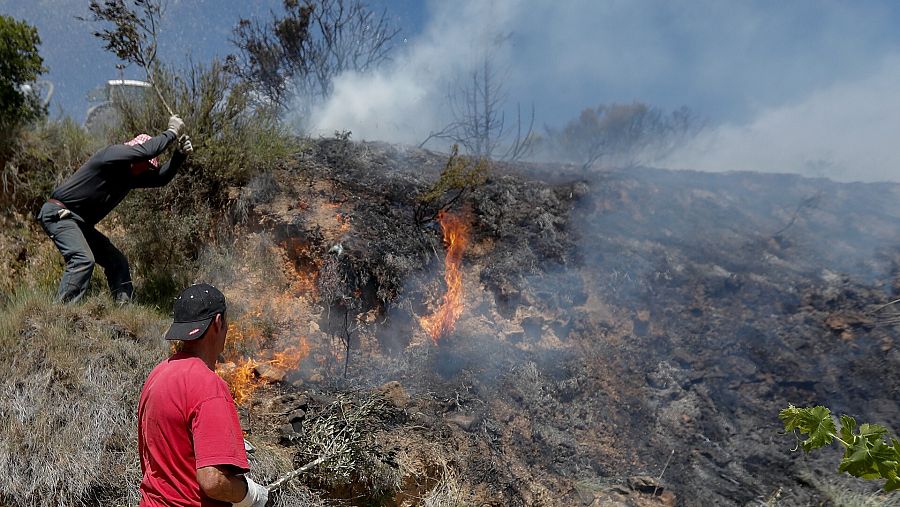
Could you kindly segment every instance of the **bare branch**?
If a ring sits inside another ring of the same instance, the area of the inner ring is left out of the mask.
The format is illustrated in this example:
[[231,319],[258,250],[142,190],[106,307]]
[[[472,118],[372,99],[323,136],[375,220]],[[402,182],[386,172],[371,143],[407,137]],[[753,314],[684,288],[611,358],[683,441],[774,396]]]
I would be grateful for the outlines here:
[[84,21],[107,23],[112,26],[93,33],[94,35],[106,43],[105,49],[113,53],[123,61],[137,64],[143,68],[149,82],[163,105],[170,115],[174,113],[163,96],[155,79],[154,71],[158,44],[157,36],[159,20],[164,10],[159,0],[132,0],[136,11],[129,7],[125,0],[105,0],[102,4],[97,0],[90,0],[89,9],[92,13],[90,18],[77,18]]
[[379,14],[371,10],[360,0],[310,0],[302,3],[297,0],[284,0],[284,15],[272,14],[272,21],[265,24],[243,19],[235,30],[233,42],[239,50],[238,61],[241,74],[272,100],[283,106],[290,97],[290,84],[294,85],[300,94],[310,100],[323,100],[332,94],[334,78],[347,71],[368,72],[388,61],[396,36],[401,32],[392,23],[385,10]]

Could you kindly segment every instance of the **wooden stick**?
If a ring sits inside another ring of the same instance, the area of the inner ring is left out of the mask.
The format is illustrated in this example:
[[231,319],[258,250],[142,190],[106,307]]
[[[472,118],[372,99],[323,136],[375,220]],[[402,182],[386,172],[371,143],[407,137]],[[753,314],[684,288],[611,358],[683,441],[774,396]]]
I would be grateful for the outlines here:
[[330,455],[324,455],[311,462],[304,465],[303,466],[284,475],[269,485],[268,490],[273,491],[279,489],[283,484],[299,476],[310,469],[320,464],[330,457]]
[[896,299],[888,303],[881,305],[877,307],[872,311],[873,313],[881,310],[882,309],[897,303],[900,302],[900,299]]
[[664,474],[671,460],[674,455],[675,450],[673,449],[670,454],[670,455],[665,464],[658,478],[657,479],[657,483],[655,487],[653,492],[653,496],[656,496],[659,485]]

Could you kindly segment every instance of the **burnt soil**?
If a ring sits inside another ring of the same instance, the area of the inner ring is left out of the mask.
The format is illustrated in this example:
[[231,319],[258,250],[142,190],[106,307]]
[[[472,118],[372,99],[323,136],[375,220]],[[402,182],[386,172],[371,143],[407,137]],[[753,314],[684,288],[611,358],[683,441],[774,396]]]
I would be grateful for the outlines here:
[[[299,465],[305,459],[291,435],[337,396],[384,395],[390,409],[370,428],[381,449],[405,458],[403,487],[373,499],[351,484],[342,488],[309,485],[323,496],[355,504],[412,505],[438,483],[447,466],[456,472],[461,505],[754,505],[777,498],[778,505],[828,504],[820,484],[837,482],[838,448],[807,456],[795,451],[796,439],[783,433],[777,414],[785,405],[819,405],[897,430],[900,371],[897,328],[885,322],[900,309],[877,307],[900,296],[900,186],[892,184],[849,184],[777,174],[676,172],[641,168],[587,174],[566,166],[495,163],[486,182],[463,196],[452,208],[469,216],[472,239],[463,259],[464,311],[454,331],[434,344],[416,321],[436,308],[444,291],[442,234],[435,221],[415,221],[419,197],[437,178],[447,155],[375,143],[322,140],[312,143],[277,172],[235,191],[232,209],[236,230],[270,237],[295,271],[314,281],[303,289],[272,286],[302,303],[304,325],[282,330],[282,334],[303,333],[312,348],[307,360],[283,380],[258,391],[249,411],[242,407],[242,421],[257,427],[251,438],[283,447]],[[351,351],[345,374],[342,341],[346,313]],[[878,485],[852,480],[845,487],[871,492]]]

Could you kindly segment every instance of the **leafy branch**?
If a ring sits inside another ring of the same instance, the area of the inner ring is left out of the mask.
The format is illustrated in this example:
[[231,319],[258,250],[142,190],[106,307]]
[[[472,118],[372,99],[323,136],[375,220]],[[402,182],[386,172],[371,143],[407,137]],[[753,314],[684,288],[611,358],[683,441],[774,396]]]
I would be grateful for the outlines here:
[[91,0],[89,7],[91,14],[90,19],[80,18],[80,20],[104,23],[110,23],[111,27],[96,31],[93,35],[106,43],[104,49],[110,51],[123,61],[140,65],[144,70],[148,80],[160,100],[170,115],[174,114],[161,93],[154,78],[153,68],[156,62],[158,43],[157,35],[162,11],[162,7],[158,0],[132,0],[136,10],[130,9],[125,0]]
[[889,491],[900,489],[900,440],[891,437],[890,444],[883,439],[888,430],[883,426],[865,423],[857,427],[856,419],[846,415],[841,415],[840,420],[841,427],[838,432],[830,410],[822,406],[799,408],[790,405],[779,413],[779,417],[784,423],[786,431],[796,431],[809,437],[798,444],[806,452],[832,444],[836,440],[846,448],[838,470],[860,478],[872,480],[885,479],[884,490]]
[[[418,203],[415,212],[415,223],[420,224],[434,220],[443,211],[447,211],[467,193],[475,189],[486,182],[490,167],[489,161],[485,158],[479,158],[473,161],[467,157],[459,155],[459,146],[454,144],[447,162],[437,181],[421,195],[417,199]],[[437,206],[437,211],[429,214],[433,206]]]

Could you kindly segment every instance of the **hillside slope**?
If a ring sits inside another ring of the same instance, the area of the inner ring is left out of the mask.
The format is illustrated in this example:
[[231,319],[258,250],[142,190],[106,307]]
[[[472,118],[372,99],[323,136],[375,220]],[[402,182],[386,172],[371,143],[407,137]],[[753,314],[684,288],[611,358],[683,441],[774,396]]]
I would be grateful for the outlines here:
[[[750,505],[770,500],[781,506],[834,502],[833,484],[846,492],[872,490],[875,485],[839,478],[837,450],[809,458],[793,452],[794,437],[782,434],[776,412],[788,404],[818,404],[896,429],[900,414],[900,354],[892,307],[877,309],[900,294],[900,185],[846,184],[781,175],[675,172],[640,168],[586,175],[561,166],[496,164],[485,182],[456,200],[451,208],[469,227],[461,264],[461,309],[453,330],[433,339],[419,323],[445,301],[445,243],[436,211],[419,200],[445,167],[446,155],[373,143],[322,140],[309,145],[277,171],[232,192],[227,240],[206,252],[205,270],[196,277],[219,285],[229,299],[233,323],[223,372],[237,383],[243,367],[252,378],[239,386],[242,421],[270,479],[321,454],[324,422],[332,420],[363,435],[348,443],[342,435],[326,434],[325,441],[345,443],[352,460],[327,462],[277,501],[281,506],[303,501],[396,505]],[[12,324],[5,340],[22,340],[42,327]],[[107,497],[85,489],[85,502]],[[152,340],[136,329],[125,339]],[[118,484],[123,496],[137,485]],[[99,320],[121,318],[100,311]],[[134,392],[119,401],[132,404]]]

